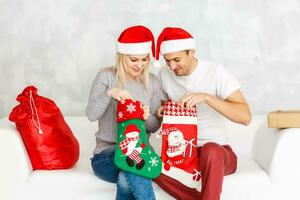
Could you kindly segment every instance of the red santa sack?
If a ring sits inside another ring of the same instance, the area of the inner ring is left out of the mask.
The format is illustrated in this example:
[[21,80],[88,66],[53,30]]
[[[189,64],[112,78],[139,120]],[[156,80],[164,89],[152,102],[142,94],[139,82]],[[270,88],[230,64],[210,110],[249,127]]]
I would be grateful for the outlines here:
[[163,164],[162,173],[180,182],[184,185],[190,188],[195,189],[199,191],[201,190],[201,174],[199,164],[200,166],[197,148],[197,116],[195,107],[191,110],[181,107],[179,102],[166,101],[164,105],[162,128],[160,133],[162,136],[162,146],[161,157]]
[[23,140],[33,167],[33,169],[44,169],[48,170],[55,169],[64,169],[71,168],[78,161],[79,155],[79,145],[71,130],[65,121],[59,109],[53,101],[44,97],[37,95],[37,89],[33,86],[29,86],[24,89],[22,93],[17,96],[17,100],[20,104],[15,107],[10,114],[9,119],[10,121],[15,122],[17,128]]

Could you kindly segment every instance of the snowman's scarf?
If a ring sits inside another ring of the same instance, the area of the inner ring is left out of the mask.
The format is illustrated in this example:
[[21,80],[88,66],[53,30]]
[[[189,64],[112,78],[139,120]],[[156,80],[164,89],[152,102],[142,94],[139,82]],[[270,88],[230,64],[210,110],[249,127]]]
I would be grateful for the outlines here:
[[180,144],[176,146],[174,144],[173,146],[169,145],[167,149],[167,153],[174,153],[179,151],[183,144],[181,142]]
[[122,150],[128,147],[129,143],[132,141],[140,140],[138,139],[140,138],[138,135],[137,137],[131,138],[126,138],[124,141],[120,142],[119,146],[121,150]]

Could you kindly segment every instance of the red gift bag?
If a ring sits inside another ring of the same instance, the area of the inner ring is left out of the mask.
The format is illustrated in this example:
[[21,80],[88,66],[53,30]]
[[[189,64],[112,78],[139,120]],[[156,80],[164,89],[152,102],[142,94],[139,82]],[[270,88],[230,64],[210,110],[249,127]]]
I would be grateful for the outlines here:
[[161,155],[163,166],[162,173],[180,182],[184,185],[190,188],[194,188],[200,191],[201,189],[201,177],[200,166],[197,148],[197,116],[195,107],[191,110],[181,107],[179,102],[167,101],[164,105],[162,128],[160,134],[163,136],[162,141],[162,148]]
[[78,160],[79,156],[79,144],[63,117],[59,109],[53,101],[44,97],[37,95],[37,89],[33,86],[29,86],[24,89],[22,93],[17,96],[17,100],[20,104],[15,107],[10,114],[9,119],[10,121],[15,122],[17,128],[22,138],[25,145],[33,167],[33,169],[65,169],[73,167]]

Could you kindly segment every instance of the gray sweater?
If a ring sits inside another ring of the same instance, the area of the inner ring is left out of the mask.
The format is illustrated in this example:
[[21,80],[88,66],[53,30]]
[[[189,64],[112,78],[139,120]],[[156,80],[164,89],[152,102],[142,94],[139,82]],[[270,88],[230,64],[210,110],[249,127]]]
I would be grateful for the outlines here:
[[[104,149],[111,146],[115,146],[117,133],[116,112],[116,105],[117,103],[112,97],[108,96],[107,91],[111,88],[116,87],[117,83],[116,78],[116,74],[114,70],[106,69],[99,72],[96,77],[93,83],[86,111],[87,116],[90,121],[94,121],[98,120],[99,130],[95,133],[96,139],[96,147],[93,154],[98,154]],[[145,121],[147,134],[153,133],[159,129],[160,125],[160,121],[156,116],[156,112],[160,105],[160,100],[165,99],[164,94],[160,85],[158,78],[152,74],[150,74],[149,81],[149,89],[147,90],[142,83],[136,81],[130,80],[126,81],[123,87],[125,89],[129,92],[134,99],[138,100],[144,104],[149,106],[150,110],[150,114],[149,118]]]

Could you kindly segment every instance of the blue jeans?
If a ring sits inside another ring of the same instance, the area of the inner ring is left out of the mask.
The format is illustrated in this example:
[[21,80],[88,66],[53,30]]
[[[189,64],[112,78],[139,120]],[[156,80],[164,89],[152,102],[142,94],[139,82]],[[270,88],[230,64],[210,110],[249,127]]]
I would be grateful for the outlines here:
[[129,172],[123,171],[115,166],[114,161],[115,147],[111,147],[104,150],[98,154],[95,154],[91,160],[91,164],[95,175],[105,181],[113,183],[117,183],[117,189],[116,200],[155,200],[155,197],[152,185],[152,179],[147,179],[143,177],[135,175]]

